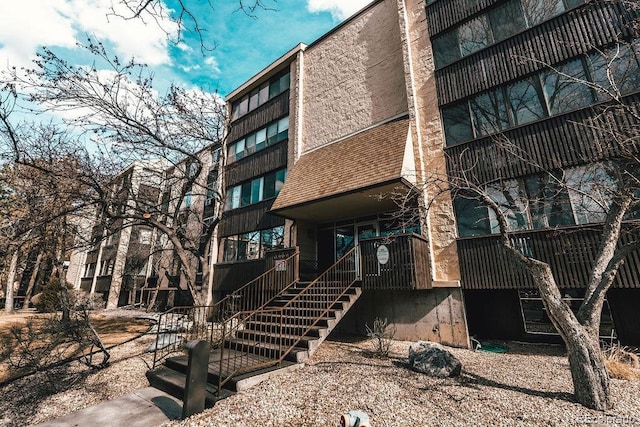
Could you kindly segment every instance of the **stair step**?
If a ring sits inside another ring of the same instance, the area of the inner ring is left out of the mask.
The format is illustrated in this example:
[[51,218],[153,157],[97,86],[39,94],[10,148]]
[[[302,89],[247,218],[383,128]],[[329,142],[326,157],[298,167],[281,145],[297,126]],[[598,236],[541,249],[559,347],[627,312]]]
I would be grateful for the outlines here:
[[289,347],[297,341],[299,341],[296,346],[309,350],[319,339],[319,337],[312,337],[289,334],[276,334],[269,332],[250,330],[244,329],[246,330],[240,331],[236,334],[236,338],[249,343],[254,342],[276,344],[282,343],[284,347]]
[[[186,381],[186,373],[177,371],[166,366],[163,366],[154,370],[147,371],[146,376],[151,386],[163,391],[183,401]],[[221,390],[221,396],[216,396],[217,388],[208,383],[206,387],[205,403],[205,407],[209,408],[213,407],[216,401],[228,397],[235,393],[225,389]]]
[[320,326],[314,326],[309,329],[309,328],[302,326],[290,325],[273,322],[264,322],[252,320],[245,323],[245,329],[264,332],[280,333],[282,329],[283,333],[292,335],[296,334],[300,334],[308,329],[306,336],[311,337],[320,337],[321,335],[327,329]]
[[[218,349],[211,351],[207,380],[216,391],[220,376],[220,362],[221,354],[223,357],[223,379],[232,374],[237,370],[244,371],[249,357],[253,357],[254,363],[273,363],[269,366],[234,375],[234,377],[226,383],[223,390],[234,392],[248,388],[251,384],[255,384],[255,377],[263,377],[270,373],[283,369],[287,369],[296,365],[295,362],[286,360],[277,364],[271,359],[264,357],[247,355],[247,353],[237,351],[230,349],[225,349],[223,353]],[[186,374],[188,366],[188,356],[178,356],[169,358],[165,360],[165,367],[183,374]]]
[[[280,351],[286,351],[288,347],[265,343],[260,343],[257,347],[250,342],[239,339],[232,339],[226,342],[228,348],[236,351],[255,356],[265,357],[274,359],[278,359],[281,355]],[[298,363],[302,362],[308,358],[308,349],[300,347],[295,347],[285,356],[285,360]]]

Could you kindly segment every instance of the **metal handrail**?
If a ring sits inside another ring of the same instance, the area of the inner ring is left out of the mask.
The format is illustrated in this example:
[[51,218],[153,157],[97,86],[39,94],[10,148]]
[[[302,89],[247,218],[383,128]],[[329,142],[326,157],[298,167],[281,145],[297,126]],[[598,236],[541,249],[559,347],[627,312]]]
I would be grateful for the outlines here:
[[[280,263],[211,306],[190,306],[174,307],[160,314],[158,321],[158,339],[154,348],[153,369],[161,361],[169,355],[182,350],[185,343],[192,339],[208,340],[211,344],[211,348],[217,348],[222,338],[224,329],[238,313],[249,312],[262,308],[267,304],[278,294],[298,281],[298,271],[297,260],[300,252],[296,250],[294,254],[285,259]],[[160,333],[164,342],[160,342]],[[283,271],[282,264],[286,267]]]
[[[354,247],[321,275],[302,289],[290,300],[280,307],[263,306],[253,311],[240,312],[225,322],[220,349],[218,394],[229,380],[242,373],[280,364],[318,322],[329,316],[331,309],[357,280],[357,262],[360,262]],[[254,321],[258,323],[261,318],[266,329],[262,335],[254,334],[238,338],[247,322]],[[284,333],[284,327],[297,332],[288,335]],[[281,291],[280,295],[296,285],[293,283]],[[238,352],[230,351],[233,343]],[[274,298],[268,304],[276,303]],[[226,331],[226,325],[230,326],[230,330]],[[285,339],[289,341],[284,345]]]

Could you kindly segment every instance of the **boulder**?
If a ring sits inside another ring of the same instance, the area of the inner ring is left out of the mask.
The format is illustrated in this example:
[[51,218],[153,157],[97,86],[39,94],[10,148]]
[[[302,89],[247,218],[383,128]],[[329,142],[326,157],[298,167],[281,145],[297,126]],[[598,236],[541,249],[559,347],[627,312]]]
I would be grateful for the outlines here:
[[460,375],[462,367],[461,363],[452,353],[447,350],[440,344],[426,341],[419,341],[410,345],[409,352],[409,364],[413,370],[435,377],[454,377]]

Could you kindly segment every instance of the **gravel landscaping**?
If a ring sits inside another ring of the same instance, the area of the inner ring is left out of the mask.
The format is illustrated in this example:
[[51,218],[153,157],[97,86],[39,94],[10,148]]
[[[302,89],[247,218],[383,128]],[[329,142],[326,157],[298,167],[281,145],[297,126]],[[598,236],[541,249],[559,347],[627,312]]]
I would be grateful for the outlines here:
[[[168,422],[164,426],[337,426],[342,413],[352,410],[361,410],[369,415],[373,427],[387,426],[542,425],[640,425],[640,381],[611,380],[617,406],[607,414],[589,410],[573,402],[571,381],[567,361],[560,347],[507,343],[509,351],[503,354],[457,349],[450,349],[463,363],[462,375],[458,378],[435,379],[412,371],[407,367],[407,355],[410,342],[393,341],[389,359],[380,359],[371,355],[374,343],[370,340],[351,337],[336,337],[324,343],[307,363],[294,371],[273,377],[256,386],[217,403],[215,407],[181,422]],[[112,399],[149,385],[144,375],[151,361],[151,355],[144,353],[154,337],[147,335],[112,350],[112,363],[107,369],[89,372],[77,365],[60,372],[54,388],[42,374],[18,380],[0,388],[0,426],[22,426],[40,423],[106,400]]]

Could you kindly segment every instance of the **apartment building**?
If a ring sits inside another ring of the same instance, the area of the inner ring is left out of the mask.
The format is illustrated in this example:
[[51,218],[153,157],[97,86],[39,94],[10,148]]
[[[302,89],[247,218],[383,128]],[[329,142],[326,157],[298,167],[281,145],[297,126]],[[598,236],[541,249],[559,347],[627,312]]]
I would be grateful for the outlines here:
[[[471,176],[489,189],[499,181],[501,189],[492,192],[492,200],[508,209],[508,228],[523,254],[548,262],[567,302],[576,309],[581,303],[600,238],[601,223],[605,220],[605,209],[593,202],[599,197],[606,206],[612,199],[605,192],[615,184],[606,162],[621,157],[622,150],[605,132],[597,133],[598,118],[615,92],[625,104],[637,109],[640,86],[639,43],[634,37],[631,22],[635,15],[621,2],[569,0],[477,0],[439,0],[426,2],[427,22],[435,63],[434,78],[445,135],[444,149],[451,179]],[[454,201],[458,236],[457,249],[470,334],[480,337],[527,340],[551,340],[555,332],[531,277],[514,268],[501,251],[496,220],[485,204],[460,192]],[[638,305],[640,298],[640,266],[636,253],[628,256],[608,294],[602,314],[601,337],[616,337],[626,344],[640,344]],[[622,114],[608,124],[612,134],[623,130],[629,118]],[[638,215],[629,214],[625,230],[630,231]],[[632,233],[622,235],[623,244],[636,238]]]
[[[311,45],[299,44],[226,97],[231,111],[227,158],[227,211],[219,230],[221,241],[214,288],[223,295],[263,272],[268,265],[262,256],[275,248],[297,248],[300,254],[299,269],[302,280],[313,280],[352,249],[358,247],[358,274],[363,295],[339,326],[350,332],[364,332],[376,317],[387,318],[396,328],[396,337],[403,339],[430,339],[454,345],[469,345],[460,285],[452,204],[447,194],[436,199],[428,216],[421,221],[411,221],[399,214],[399,206],[387,195],[409,193],[411,189],[423,185],[427,170],[445,171],[444,142],[432,75],[433,65],[425,22],[426,12],[422,1],[375,1]],[[413,198],[414,208],[423,202]]]

